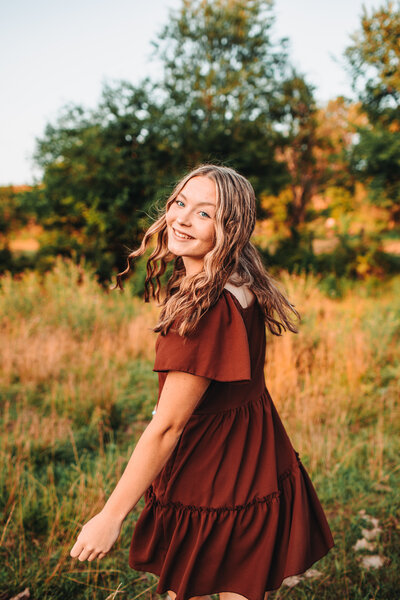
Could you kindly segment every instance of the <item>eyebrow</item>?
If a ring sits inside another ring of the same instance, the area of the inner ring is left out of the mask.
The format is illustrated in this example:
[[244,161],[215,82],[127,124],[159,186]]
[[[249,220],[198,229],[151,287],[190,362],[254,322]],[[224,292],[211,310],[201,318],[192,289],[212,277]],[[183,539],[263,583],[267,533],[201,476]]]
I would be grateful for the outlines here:
[[[203,205],[208,205],[213,207],[216,208],[216,205],[214,203],[203,201],[197,203],[198,206]],[[187,198],[181,191],[178,195],[178,196],[182,196],[186,201],[187,199]]]

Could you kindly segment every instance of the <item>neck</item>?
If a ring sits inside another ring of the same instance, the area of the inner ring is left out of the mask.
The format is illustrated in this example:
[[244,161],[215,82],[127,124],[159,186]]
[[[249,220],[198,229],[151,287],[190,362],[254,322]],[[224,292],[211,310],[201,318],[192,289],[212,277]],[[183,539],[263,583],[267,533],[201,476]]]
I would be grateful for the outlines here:
[[197,260],[190,257],[183,257],[183,262],[185,267],[186,275],[187,276],[192,276],[202,271],[204,266],[204,262],[202,258]]

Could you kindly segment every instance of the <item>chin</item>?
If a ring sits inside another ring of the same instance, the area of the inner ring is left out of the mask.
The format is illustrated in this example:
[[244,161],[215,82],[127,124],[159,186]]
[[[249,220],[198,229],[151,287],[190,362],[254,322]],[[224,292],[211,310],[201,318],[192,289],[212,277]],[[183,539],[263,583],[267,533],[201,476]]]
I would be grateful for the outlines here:
[[176,249],[172,245],[168,243],[167,245],[168,251],[172,254],[176,256],[179,256],[179,254]]

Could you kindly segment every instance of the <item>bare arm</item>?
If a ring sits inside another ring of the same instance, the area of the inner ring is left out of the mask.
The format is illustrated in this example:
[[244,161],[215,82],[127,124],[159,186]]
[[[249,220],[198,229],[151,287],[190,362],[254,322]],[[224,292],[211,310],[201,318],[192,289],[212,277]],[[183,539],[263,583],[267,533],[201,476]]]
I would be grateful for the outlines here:
[[174,450],[185,425],[210,383],[210,379],[183,372],[168,372],[158,404],[157,412],[141,436],[129,460],[124,472],[102,510],[83,526],[75,544],[69,555],[82,561],[103,557],[111,548],[118,537],[123,521],[161,470]]

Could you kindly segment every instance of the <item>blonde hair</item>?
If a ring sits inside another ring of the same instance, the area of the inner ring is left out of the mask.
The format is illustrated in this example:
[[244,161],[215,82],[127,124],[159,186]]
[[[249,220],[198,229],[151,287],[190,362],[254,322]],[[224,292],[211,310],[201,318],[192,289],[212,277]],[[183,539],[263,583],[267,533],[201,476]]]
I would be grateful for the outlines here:
[[[165,334],[174,321],[176,330],[182,336],[189,335],[194,331],[199,320],[206,311],[217,302],[227,281],[234,276],[233,284],[239,286],[245,284],[254,292],[264,316],[265,321],[272,334],[280,335],[286,328],[295,333],[299,332],[289,319],[288,314],[290,310],[301,320],[299,313],[278,288],[276,283],[264,267],[259,253],[250,240],[256,221],[256,200],[253,188],[248,180],[233,169],[225,166],[209,164],[203,164],[193,170],[180,180],[169,197],[161,214],[145,233],[139,249],[131,252],[127,258],[127,268],[116,276],[117,282],[113,289],[119,288],[123,290],[122,281],[131,271],[130,260],[143,255],[153,235],[157,235],[155,248],[147,261],[144,300],[149,303],[149,286],[153,297],[160,303],[160,278],[164,273],[169,262],[174,261],[173,272],[166,285],[166,293],[162,304],[158,322],[152,331]],[[166,215],[169,208],[189,180],[197,176],[207,177],[215,182],[217,195],[215,223],[215,245],[204,257],[203,270],[187,277],[182,257],[172,254],[168,248],[168,237]],[[275,311],[280,320],[274,318]],[[157,285],[155,289],[153,279]]]

